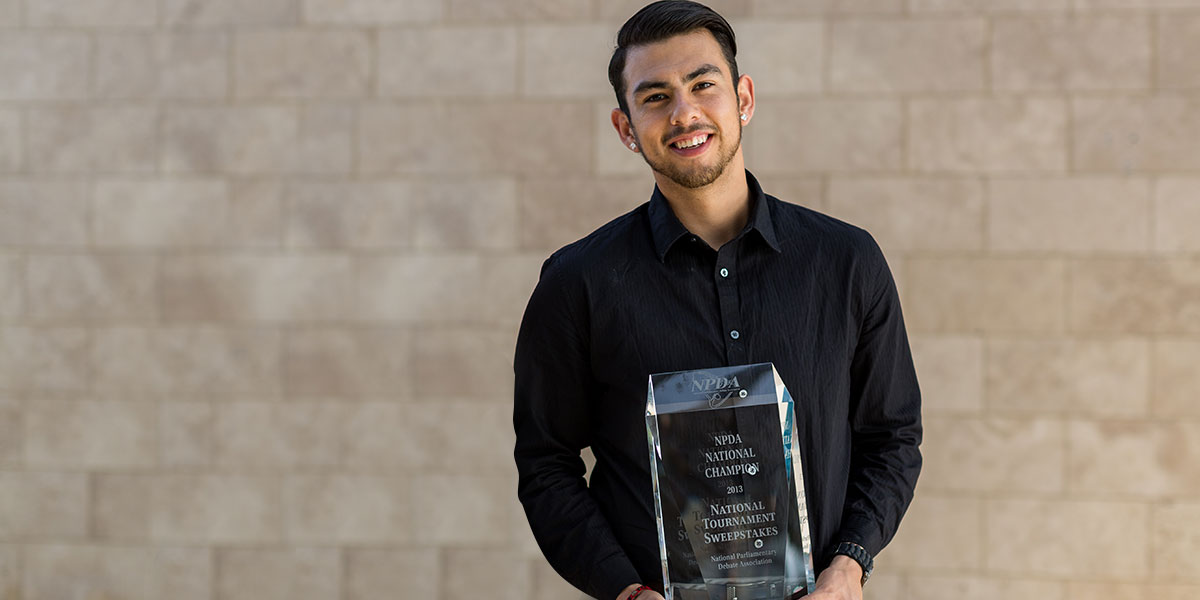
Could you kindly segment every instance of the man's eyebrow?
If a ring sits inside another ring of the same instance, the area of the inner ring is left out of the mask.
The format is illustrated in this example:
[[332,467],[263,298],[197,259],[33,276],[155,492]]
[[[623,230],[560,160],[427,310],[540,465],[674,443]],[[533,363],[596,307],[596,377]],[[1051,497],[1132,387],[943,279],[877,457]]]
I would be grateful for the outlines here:
[[[706,74],[713,73],[721,73],[721,69],[717,66],[712,64],[707,63],[700,66],[695,70],[688,74],[683,78],[683,82],[689,82]],[[645,90],[666,88],[670,85],[664,81],[643,81],[637,85],[633,93],[635,96]]]

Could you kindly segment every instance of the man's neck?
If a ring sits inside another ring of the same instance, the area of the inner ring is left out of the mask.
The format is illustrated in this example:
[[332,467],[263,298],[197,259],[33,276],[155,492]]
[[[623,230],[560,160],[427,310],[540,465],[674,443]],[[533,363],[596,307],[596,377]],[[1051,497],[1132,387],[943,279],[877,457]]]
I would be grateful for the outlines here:
[[743,161],[733,159],[719,178],[703,188],[686,188],[656,173],[655,177],[659,187],[674,213],[687,230],[704,240],[711,248],[718,249],[740,233],[748,221],[750,209],[749,191]]

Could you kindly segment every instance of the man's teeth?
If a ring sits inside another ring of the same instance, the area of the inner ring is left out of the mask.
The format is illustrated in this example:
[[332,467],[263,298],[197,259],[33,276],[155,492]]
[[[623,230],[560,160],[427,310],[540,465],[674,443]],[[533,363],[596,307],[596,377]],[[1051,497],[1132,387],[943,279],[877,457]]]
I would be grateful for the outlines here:
[[681,141],[674,144],[677,148],[684,149],[694,147],[704,143],[707,139],[709,135],[705,134],[694,137],[688,140]]

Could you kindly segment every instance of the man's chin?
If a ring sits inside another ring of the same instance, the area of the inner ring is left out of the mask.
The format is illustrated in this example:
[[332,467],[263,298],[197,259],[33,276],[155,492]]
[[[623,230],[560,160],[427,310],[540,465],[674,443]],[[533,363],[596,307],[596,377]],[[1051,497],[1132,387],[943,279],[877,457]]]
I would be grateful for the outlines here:
[[[710,149],[707,155],[716,152],[716,156],[697,157],[682,165],[672,162],[664,164],[654,164],[644,153],[642,157],[655,173],[663,176],[685,189],[698,189],[710,185],[722,176],[734,157],[737,146],[733,150],[723,149],[719,147]],[[714,161],[709,164],[694,164],[703,161]],[[671,161],[671,157],[667,157],[667,161]]]
[[663,170],[654,169],[659,173],[665,176],[679,186],[689,189],[699,189],[711,184],[717,180],[724,172],[725,165],[718,167],[711,167],[686,171],[687,172],[669,169]]

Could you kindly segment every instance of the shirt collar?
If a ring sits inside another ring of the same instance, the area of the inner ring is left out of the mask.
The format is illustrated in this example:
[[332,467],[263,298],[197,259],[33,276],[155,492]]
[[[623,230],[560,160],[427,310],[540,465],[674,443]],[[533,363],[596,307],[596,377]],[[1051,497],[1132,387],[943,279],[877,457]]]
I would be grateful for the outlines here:
[[[676,241],[691,234],[675,215],[667,200],[656,184],[649,204],[648,214],[654,246],[660,261],[664,260],[667,253]],[[766,196],[757,180],[750,172],[746,170],[746,175],[750,199],[750,214],[746,226],[740,235],[744,235],[747,231],[757,231],[767,245],[777,252],[781,251],[773,224]]]

